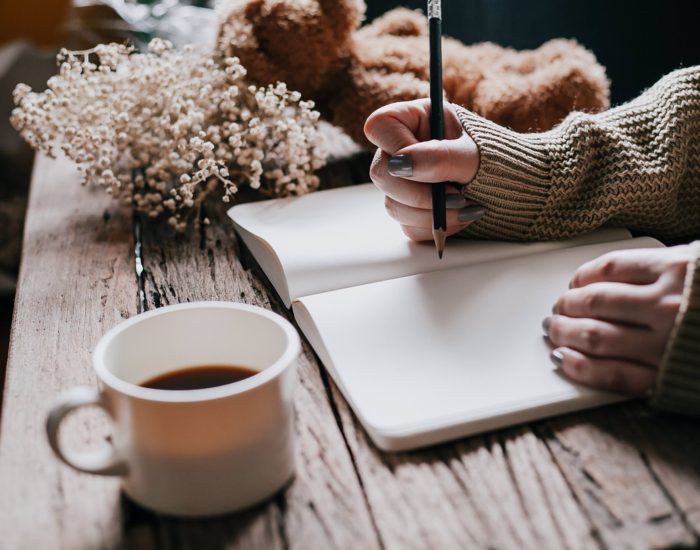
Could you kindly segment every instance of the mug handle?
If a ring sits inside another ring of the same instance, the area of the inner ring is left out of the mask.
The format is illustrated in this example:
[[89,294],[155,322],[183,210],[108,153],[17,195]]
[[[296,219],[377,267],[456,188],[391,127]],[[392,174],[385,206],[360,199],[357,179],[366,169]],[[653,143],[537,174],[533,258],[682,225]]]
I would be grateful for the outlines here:
[[97,406],[110,414],[100,392],[94,388],[83,386],[71,389],[62,395],[54,405],[49,413],[46,423],[47,436],[51,447],[56,455],[66,464],[79,471],[92,474],[122,476],[128,473],[127,464],[118,454],[113,446],[105,450],[90,452],[74,452],[62,449],[58,439],[58,428],[65,417],[78,408],[85,406]]

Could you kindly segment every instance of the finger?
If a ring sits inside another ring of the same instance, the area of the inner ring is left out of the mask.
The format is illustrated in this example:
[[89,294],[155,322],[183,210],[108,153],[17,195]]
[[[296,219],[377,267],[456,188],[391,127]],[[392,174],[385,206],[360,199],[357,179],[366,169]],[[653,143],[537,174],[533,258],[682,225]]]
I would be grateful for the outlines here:
[[659,366],[665,347],[665,342],[663,338],[654,338],[655,334],[650,329],[606,322],[595,319],[575,318],[559,315],[555,315],[543,321],[543,327],[552,344],[556,347],[568,347],[588,355],[628,360],[655,367]]
[[[388,170],[388,165],[389,155],[379,148],[376,152],[370,168],[370,178],[381,191],[386,195],[396,201],[417,208],[424,208],[428,209],[432,208],[432,196],[431,186],[427,184],[412,181],[391,175]],[[466,206],[466,199],[463,204]]]
[[572,317],[589,318],[629,324],[651,326],[654,314],[655,297],[654,288],[650,285],[635,285],[611,282],[596,282],[586,286],[569,290],[558,299],[554,306],[555,313]]
[[[368,140],[376,146],[391,155],[395,154],[399,150],[416,142],[430,140],[430,99],[419,99],[417,100],[393,103],[377,110],[368,117],[364,127],[365,134]],[[454,139],[464,134],[454,109],[449,103],[445,103],[444,109],[445,117],[445,138]]]
[[[414,241],[432,241],[433,239],[432,229],[421,227],[415,227],[403,225],[401,227],[405,235],[410,239]],[[468,223],[463,226],[454,228],[448,228],[447,233],[447,237],[457,234],[469,225]]]
[[451,140],[436,140],[417,142],[401,149],[394,154],[389,163],[389,170],[392,174],[409,180],[432,183],[449,181],[464,184],[468,183],[475,177],[479,163],[479,155],[477,146],[466,133],[457,139]]
[[[424,209],[411,207],[393,200],[389,197],[385,197],[385,207],[390,216],[401,224],[416,227],[422,227],[430,229],[433,227],[433,213],[431,209]],[[471,204],[461,209],[450,209],[446,210],[447,231],[457,227],[462,227],[481,218],[485,213],[484,207],[475,204]]]
[[[391,175],[388,171],[388,162],[389,156],[378,148],[371,164],[370,171],[370,177],[375,184],[383,193],[397,202],[417,208],[432,209],[432,185],[412,181]],[[448,209],[455,208],[463,208],[471,204],[452,186],[448,186],[446,205]]]
[[553,361],[567,377],[577,382],[588,386],[635,396],[644,396],[649,394],[654,387],[657,371],[631,362],[613,359],[592,357],[570,348],[561,347],[554,350],[551,355]]
[[634,284],[650,284],[656,281],[663,271],[663,263],[659,261],[657,249],[638,249],[636,250],[621,250],[608,253],[582,265],[576,272],[571,282],[571,287],[575,288],[602,281],[619,282]]

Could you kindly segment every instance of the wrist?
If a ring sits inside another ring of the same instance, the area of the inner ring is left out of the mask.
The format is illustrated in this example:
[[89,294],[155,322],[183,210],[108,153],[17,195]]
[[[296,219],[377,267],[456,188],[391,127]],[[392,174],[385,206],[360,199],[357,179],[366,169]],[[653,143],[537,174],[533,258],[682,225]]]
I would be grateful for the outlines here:
[[470,226],[469,231],[473,235],[490,238],[504,238],[516,240],[533,239],[530,231],[547,200],[551,182],[551,164],[547,150],[548,134],[520,134],[485,119],[460,107],[456,107],[457,116],[463,128],[477,146],[478,154],[478,168],[473,179],[463,190],[467,198],[485,206],[487,213],[480,221]]

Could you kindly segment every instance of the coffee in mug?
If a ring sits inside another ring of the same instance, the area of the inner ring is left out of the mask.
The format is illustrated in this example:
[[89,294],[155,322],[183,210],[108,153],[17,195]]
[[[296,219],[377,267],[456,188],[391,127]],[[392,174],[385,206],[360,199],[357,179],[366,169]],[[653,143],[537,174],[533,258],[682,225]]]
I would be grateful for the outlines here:
[[[99,342],[92,357],[100,388],[80,387],[68,391],[56,402],[47,419],[48,440],[58,457],[76,470],[96,474],[122,476],[124,491],[139,504],[163,513],[185,516],[202,516],[236,511],[271,497],[292,478],[294,467],[293,393],[300,342],[298,334],[289,322],[268,310],[244,304],[219,302],[200,302],[165,307],[133,317],[109,331]],[[63,447],[58,440],[58,429],[64,417],[77,408],[90,405],[102,407],[114,422],[111,448],[105,454],[81,453]]]

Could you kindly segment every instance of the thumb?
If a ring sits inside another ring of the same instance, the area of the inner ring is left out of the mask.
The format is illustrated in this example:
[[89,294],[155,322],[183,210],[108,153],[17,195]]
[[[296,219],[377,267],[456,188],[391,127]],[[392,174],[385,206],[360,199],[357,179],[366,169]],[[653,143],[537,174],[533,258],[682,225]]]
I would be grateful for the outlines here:
[[445,140],[434,140],[414,143],[399,150],[389,159],[388,170],[391,175],[414,181],[428,183],[453,182],[465,184],[470,182],[476,174],[479,164],[479,152],[476,143],[465,133],[459,139]]

